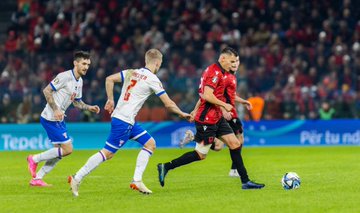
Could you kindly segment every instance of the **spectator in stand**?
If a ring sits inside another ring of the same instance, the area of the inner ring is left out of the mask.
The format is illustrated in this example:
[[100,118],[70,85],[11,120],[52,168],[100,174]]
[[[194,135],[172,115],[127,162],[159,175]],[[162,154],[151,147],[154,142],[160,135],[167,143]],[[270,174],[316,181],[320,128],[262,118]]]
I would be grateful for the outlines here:
[[13,103],[11,103],[10,95],[8,94],[4,94],[2,98],[2,101],[0,107],[0,119],[1,123],[12,123],[16,122],[16,114],[15,107]]
[[334,108],[331,107],[329,103],[325,101],[325,102],[322,103],[318,113],[319,113],[319,118],[323,120],[329,120],[333,118],[336,112]]
[[23,96],[23,100],[18,106],[16,112],[17,123],[18,123],[22,124],[31,122],[32,114],[32,95],[30,94],[26,94]]
[[18,49],[18,41],[15,31],[11,31],[8,33],[8,37],[5,43],[5,51],[8,53],[15,53]]
[[43,109],[43,105],[42,100],[40,94],[36,94],[33,96],[32,105],[31,122],[40,122],[40,116]]
[[53,36],[56,33],[60,33],[61,35],[61,36],[65,37],[69,35],[70,28],[70,24],[65,19],[65,15],[63,13],[59,13],[57,16],[57,19],[53,25],[52,25],[51,29]]

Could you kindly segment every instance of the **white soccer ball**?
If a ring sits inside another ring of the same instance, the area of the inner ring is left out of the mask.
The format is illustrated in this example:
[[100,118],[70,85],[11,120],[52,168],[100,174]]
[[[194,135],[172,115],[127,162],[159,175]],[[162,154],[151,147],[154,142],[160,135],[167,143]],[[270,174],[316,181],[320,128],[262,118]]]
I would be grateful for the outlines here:
[[301,182],[300,178],[297,173],[293,172],[288,172],[282,177],[281,181],[282,185],[285,190],[296,189],[300,187]]

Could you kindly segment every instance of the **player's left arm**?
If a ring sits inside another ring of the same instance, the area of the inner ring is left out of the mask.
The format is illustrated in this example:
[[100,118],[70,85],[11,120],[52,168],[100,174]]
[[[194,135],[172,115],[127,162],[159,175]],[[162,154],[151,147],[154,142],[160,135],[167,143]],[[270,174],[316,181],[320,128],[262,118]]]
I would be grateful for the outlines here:
[[232,112],[225,111],[227,110],[223,107],[220,107],[221,110],[224,118],[229,121],[232,119]]
[[193,116],[188,113],[183,112],[176,104],[174,101],[172,101],[166,93],[164,93],[158,97],[160,98],[160,99],[168,110],[179,115],[182,118],[186,119],[190,121],[193,120]]
[[194,116],[195,116],[196,113],[199,107],[201,102],[200,99],[199,99],[196,104],[193,110],[190,114]]
[[85,103],[80,99],[81,100],[75,100],[73,103],[73,105],[77,108],[81,109],[82,110],[86,110],[97,113],[97,115],[100,111],[100,109],[98,105],[89,105]]
[[252,104],[248,101],[244,99],[243,99],[237,95],[235,97],[235,101],[246,106],[247,109],[250,110],[253,108]]

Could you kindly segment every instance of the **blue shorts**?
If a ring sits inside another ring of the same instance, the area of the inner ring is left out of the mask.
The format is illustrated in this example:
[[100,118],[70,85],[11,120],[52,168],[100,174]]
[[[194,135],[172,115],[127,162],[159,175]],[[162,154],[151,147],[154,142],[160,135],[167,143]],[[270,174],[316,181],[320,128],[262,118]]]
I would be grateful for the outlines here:
[[49,139],[51,143],[56,144],[62,144],[71,141],[71,140],[68,134],[67,133],[66,125],[64,121],[49,121],[42,117],[40,117],[40,122],[46,131]]
[[105,145],[104,148],[113,153],[115,153],[130,139],[134,140],[143,145],[151,138],[152,138],[150,134],[145,130],[137,123],[133,125],[132,125],[121,120],[116,118],[112,118],[111,125],[111,131],[109,135]]

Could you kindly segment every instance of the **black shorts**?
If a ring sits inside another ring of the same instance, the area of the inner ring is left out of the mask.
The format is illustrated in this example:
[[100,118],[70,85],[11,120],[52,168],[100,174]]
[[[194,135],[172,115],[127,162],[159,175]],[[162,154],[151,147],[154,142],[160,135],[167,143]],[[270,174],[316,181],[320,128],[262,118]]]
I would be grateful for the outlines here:
[[243,132],[243,127],[242,123],[239,118],[235,118],[233,119],[232,119],[229,121],[228,122],[230,126],[235,134],[235,135],[240,134],[244,133]]
[[222,117],[216,124],[210,125],[203,124],[196,122],[195,123],[196,128],[196,132],[194,140],[196,142],[200,142],[204,141],[205,145],[213,143],[215,139],[228,134],[234,133],[228,122]]

